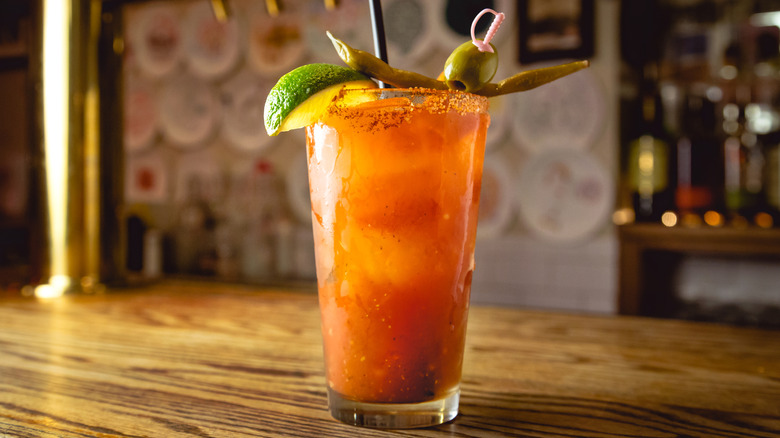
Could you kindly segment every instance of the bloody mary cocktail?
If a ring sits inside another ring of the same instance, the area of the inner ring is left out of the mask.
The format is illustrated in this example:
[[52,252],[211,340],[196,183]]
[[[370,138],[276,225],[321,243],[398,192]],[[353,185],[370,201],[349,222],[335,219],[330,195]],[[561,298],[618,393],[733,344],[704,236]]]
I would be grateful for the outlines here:
[[342,90],[336,102],[317,123],[306,128],[315,251],[330,410],[334,417],[349,423],[381,427],[419,427],[448,421],[456,416],[466,330],[486,132],[489,122],[487,98],[462,92],[419,89]]

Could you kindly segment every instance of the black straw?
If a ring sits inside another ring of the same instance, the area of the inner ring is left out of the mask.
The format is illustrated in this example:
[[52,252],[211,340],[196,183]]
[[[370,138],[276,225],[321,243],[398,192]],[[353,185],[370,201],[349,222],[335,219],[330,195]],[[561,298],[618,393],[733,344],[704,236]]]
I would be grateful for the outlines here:
[[[388,62],[387,47],[381,5],[380,0],[370,0],[370,12],[372,20],[372,26],[374,41],[374,45],[375,55],[380,59],[386,63]],[[386,86],[381,80],[379,83],[380,88],[385,88]]]

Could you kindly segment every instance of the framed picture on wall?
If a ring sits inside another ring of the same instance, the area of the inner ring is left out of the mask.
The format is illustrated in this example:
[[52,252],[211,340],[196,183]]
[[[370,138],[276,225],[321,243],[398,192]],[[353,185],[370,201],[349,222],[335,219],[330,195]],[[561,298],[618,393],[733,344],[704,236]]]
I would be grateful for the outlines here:
[[523,64],[560,59],[568,59],[575,58],[579,59],[591,57],[594,53],[594,0],[518,0],[519,36],[519,61]]

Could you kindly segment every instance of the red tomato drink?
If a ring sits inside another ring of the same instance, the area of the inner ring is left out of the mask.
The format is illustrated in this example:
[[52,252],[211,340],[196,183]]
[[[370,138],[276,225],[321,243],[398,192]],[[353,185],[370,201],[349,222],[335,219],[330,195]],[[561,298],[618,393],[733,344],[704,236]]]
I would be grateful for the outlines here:
[[344,90],[336,103],[319,122],[306,128],[318,284],[330,409],[335,418],[355,424],[380,427],[419,427],[450,421],[457,413],[477,225],[477,217],[486,133],[489,122],[486,97],[453,91],[381,89]]

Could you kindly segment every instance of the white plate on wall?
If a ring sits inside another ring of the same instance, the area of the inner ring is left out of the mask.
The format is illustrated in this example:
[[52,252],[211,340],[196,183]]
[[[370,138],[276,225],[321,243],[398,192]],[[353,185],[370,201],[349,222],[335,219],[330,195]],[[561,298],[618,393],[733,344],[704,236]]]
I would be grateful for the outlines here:
[[271,138],[266,132],[263,122],[263,113],[265,100],[272,86],[268,80],[261,78],[245,69],[224,83],[220,90],[220,98],[222,106],[222,125],[224,136],[232,146],[241,151],[248,152],[254,152],[262,150],[268,145]]
[[488,154],[485,159],[482,180],[480,200],[478,230],[477,235],[478,239],[500,237],[507,228],[512,218],[514,197],[511,174],[505,159],[496,154]]
[[296,67],[300,64],[306,52],[304,18],[299,10],[291,4],[286,4],[281,15],[274,17],[270,16],[264,9],[260,1],[248,10],[248,46],[247,53],[248,63],[253,70],[262,74],[277,78]]
[[533,156],[522,169],[515,192],[519,215],[524,224],[536,235],[545,240],[556,242],[574,242],[583,240],[593,234],[606,224],[612,209],[614,196],[613,183],[609,174],[601,164],[588,152],[582,151],[558,149],[545,152]]
[[[536,153],[554,149],[583,150],[590,148],[601,134],[604,128],[606,113],[605,93],[598,79],[590,70],[586,69],[531,90],[510,95],[513,100],[513,134],[520,145],[529,152]],[[544,65],[536,65],[528,68],[542,67]]]
[[181,61],[182,55],[183,39],[178,10],[172,4],[158,3],[153,3],[142,6],[135,16],[136,21],[128,23],[128,35],[134,55],[135,61],[143,73],[150,77],[157,78],[164,76],[174,71]]
[[158,103],[160,124],[164,136],[176,146],[188,149],[202,144],[213,132],[219,121],[219,107],[216,93],[207,82],[190,75],[182,74],[175,80],[167,81],[160,94]]
[[125,152],[134,153],[147,149],[151,145],[158,131],[158,116],[155,99],[154,89],[150,83],[138,77],[130,77],[126,79],[124,95],[124,130],[123,135]]
[[385,0],[382,5],[382,12],[384,21],[388,55],[389,62],[393,67],[415,71],[418,63],[434,49],[436,40],[436,34],[434,30],[429,24],[432,16],[436,13],[435,2],[423,0]]
[[240,29],[237,17],[234,13],[224,24],[217,20],[209,3],[203,0],[191,4],[187,8],[183,31],[183,42],[185,58],[190,71],[197,76],[208,79],[218,78],[233,69],[240,58],[242,51],[239,34]]
[[332,43],[326,35],[326,31],[330,31],[333,35],[353,47],[374,54],[369,2],[362,0],[339,0],[337,9],[331,10],[326,9],[324,2],[316,1],[306,2],[304,34],[305,44],[308,53],[313,62],[325,62],[339,64],[343,63],[340,59]]

